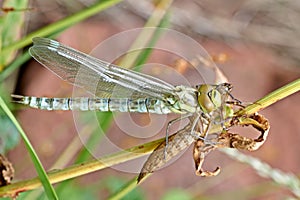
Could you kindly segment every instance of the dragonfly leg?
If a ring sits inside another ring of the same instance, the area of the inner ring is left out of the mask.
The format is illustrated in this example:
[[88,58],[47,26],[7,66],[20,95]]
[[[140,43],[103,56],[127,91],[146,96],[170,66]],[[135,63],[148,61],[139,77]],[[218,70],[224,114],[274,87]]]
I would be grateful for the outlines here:
[[195,136],[199,139],[202,139],[203,141],[206,140],[207,134],[208,136],[211,121],[211,117],[210,115],[205,113],[201,113],[201,115],[200,115],[194,120],[193,127],[192,131],[196,131],[195,127],[196,127],[197,123],[198,123],[200,122],[199,127],[202,128],[198,131],[197,129],[198,133],[199,131],[198,135]]
[[206,118],[204,123],[203,118],[199,119],[203,121],[201,121],[203,127],[202,134],[200,133],[197,134],[202,136],[198,136],[197,139],[202,139],[204,143],[210,145],[214,146],[216,143],[217,142],[212,140],[214,139],[209,139],[207,138],[209,134],[211,136],[217,134],[215,133],[210,133],[210,128],[212,127],[211,125],[213,122],[214,121],[209,118]]
[[232,100],[233,101],[226,101],[226,103],[232,104],[243,107],[245,106],[242,106],[242,102],[233,96],[230,91],[232,90],[232,85],[227,83],[222,83],[224,84],[220,84],[216,86],[216,88],[224,97],[228,95]]
[[227,101],[224,103],[228,104],[238,106],[242,108],[246,108],[245,107],[243,104],[242,106],[242,102],[238,100],[237,101],[233,100],[235,101]]
[[223,132],[227,130],[226,126],[225,125],[225,121],[223,113],[224,113],[224,106],[222,105],[219,110],[220,122]]
[[198,133],[203,132],[202,131],[201,129],[200,132],[199,131],[197,132],[196,128],[198,121],[199,123],[200,115],[198,115],[193,119],[191,119],[192,123],[191,134],[192,135],[198,139],[200,139],[204,140],[204,138],[200,136],[202,134],[196,134],[194,133]]
[[210,176],[214,176],[218,175],[220,171],[220,167],[218,167],[213,171],[207,171],[202,169],[202,166],[206,155],[213,150],[216,149],[216,146],[212,145],[208,145],[203,142],[203,140],[197,140],[194,145],[193,156],[195,162],[196,174],[196,175],[206,177]]
[[[216,141],[211,140],[213,139],[208,139],[207,137],[209,133],[211,126],[212,120],[211,122],[210,118],[204,115],[198,115],[197,117],[193,119],[193,123],[191,131],[191,135],[196,139],[194,140],[201,140],[206,144],[214,146],[216,143]],[[196,125],[199,124],[199,126]],[[196,129],[199,128],[201,129]],[[211,133],[210,135],[212,135]],[[204,116],[206,117],[203,117]]]
[[[222,104],[218,110],[219,112],[220,119],[220,123],[222,127],[223,131],[224,132],[228,130],[225,125],[225,121],[231,118],[231,116],[227,116],[226,109],[228,106],[231,110],[232,108],[228,105],[238,106],[243,108],[246,106],[243,106],[241,101],[237,99],[227,90],[224,91],[226,95],[223,95],[222,98]],[[227,95],[231,97],[230,98],[233,100],[229,101],[227,99]]]
[[230,96],[230,99],[231,97],[232,101],[226,101],[226,103],[235,105],[239,106],[244,107],[242,104],[242,102],[236,98],[229,92],[226,93]]
[[181,117],[174,119],[168,122],[168,124],[166,130],[166,135],[165,139],[166,137],[165,143],[164,158],[165,160],[166,158],[167,150],[168,146],[169,130],[172,125],[177,122],[182,120],[183,119],[187,118],[191,116],[191,114],[186,114],[188,115],[185,115]]

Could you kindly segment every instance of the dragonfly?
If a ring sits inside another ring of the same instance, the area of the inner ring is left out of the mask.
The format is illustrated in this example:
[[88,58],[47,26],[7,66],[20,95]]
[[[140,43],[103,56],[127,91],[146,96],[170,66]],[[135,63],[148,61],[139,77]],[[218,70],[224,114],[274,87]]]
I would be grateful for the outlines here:
[[[212,172],[202,170],[202,164],[204,156],[211,150],[220,145],[220,133],[210,134],[210,130],[213,125],[221,126],[223,130],[227,130],[224,124],[229,119],[233,119],[234,105],[241,105],[240,101],[236,99],[231,95],[232,85],[228,83],[214,84],[203,84],[193,87],[182,85],[174,86],[164,81],[152,76],[120,67],[85,54],[51,39],[37,37],[33,39],[33,45],[29,50],[32,57],[63,80],[82,88],[95,96],[91,97],[57,98],[40,97],[16,95],[12,95],[13,102],[23,104],[33,108],[45,110],[79,110],[84,111],[93,110],[103,112],[131,112],[144,113],[167,114],[171,113],[180,114],[181,116],[169,122],[166,131],[166,140],[155,149],[143,166],[138,178],[138,182],[147,174],[155,171],[194,142],[195,144],[194,157],[197,175],[204,176],[211,176],[215,175],[219,172],[219,168]],[[185,127],[179,130],[175,133],[169,136],[169,128],[175,123],[184,119],[188,121]]]

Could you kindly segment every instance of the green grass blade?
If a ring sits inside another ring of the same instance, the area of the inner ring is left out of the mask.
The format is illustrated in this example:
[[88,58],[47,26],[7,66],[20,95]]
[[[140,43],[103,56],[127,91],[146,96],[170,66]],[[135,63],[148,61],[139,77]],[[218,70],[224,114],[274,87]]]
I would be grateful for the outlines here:
[[[155,33],[155,32],[151,31],[148,29],[143,29],[131,46],[128,52],[133,52],[131,53],[126,55],[119,64],[121,66],[127,68],[134,66],[134,65],[138,58],[141,52],[139,51],[130,51],[132,50],[141,49],[139,48],[145,47],[150,42],[153,37]],[[164,22],[163,21],[166,15],[168,9],[171,5],[173,1],[171,0],[161,0],[157,6],[156,4],[156,9],[155,9],[150,17],[144,27],[146,28],[149,27],[157,27],[162,24],[164,24]]]
[[3,53],[14,50],[20,49],[32,43],[32,38],[37,36],[41,37],[45,37],[53,34],[63,30],[70,26],[83,20],[110,7],[122,1],[123,0],[108,0],[104,1],[101,1],[98,3],[85,9],[82,11],[58,21],[36,31],[29,34],[25,37],[18,41],[7,46],[3,48],[2,53]]
[[[92,149],[96,148],[98,145],[103,135],[109,128],[111,124],[113,117],[112,113],[103,113],[99,112],[98,114],[97,112],[97,118],[102,120],[99,120],[99,125],[103,131],[103,133],[99,133],[96,129],[92,132],[90,137],[89,138],[89,139],[85,145],[85,147],[88,147],[89,149],[83,148],[80,152],[76,159],[75,163],[80,163],[86,160],[91,157],[91,154],[89,150],[90,149]],[[90,126],[92,125],[88,125],[86,126]]]
[[158,27],[159,29],[155,30],[155,31],[152,37],[149,42],[146,46],[150,48],[148,48],[143,50],[140,54],[136,59],[134,65],[135,67],[133,68],[137,71],[140,71],[141,69],[141,65],[145,63],[151,54],[153,50],[152,47],[156,44],[162,33],[162,28],[164,28],[168,27],[170,18],[170,14],[168,11],[165,16],[162,19]]
[[134,189],[136,188],[137,183],[137,179],[135,178],[125,184],[123,187],[114,194],[107,199],[111,200],[115,200],[122,199],[123,197]]
[[[111,195],[108,199],[111,200],[115,200],[122,199],[124,197],[133,190],[137,187],[137,179],[138,177],[137,176],[128,182],[117,191]],[[148,177],[152,175],[152,173],[147,174],[139,183],[139,184],[145,181]]]
[[28,51],[25,52],[21,55],[19,56],[9,65],[0,73],[0,82],[4,81],[7,77],[11,75],[14,71],[26,62],[32,57],[30,56]]
[[49,181],[48,177],[36,153],[33,147],[30,142],[25,133],[10,110],[9,109],[1,96],[0,98],[0,105],[3,110],[10,119],[17,129],[22,137],[28,151],[30,155],[36,170],[41,181],[45,190],[48,199],[58,199],[58,198],[52,186]]

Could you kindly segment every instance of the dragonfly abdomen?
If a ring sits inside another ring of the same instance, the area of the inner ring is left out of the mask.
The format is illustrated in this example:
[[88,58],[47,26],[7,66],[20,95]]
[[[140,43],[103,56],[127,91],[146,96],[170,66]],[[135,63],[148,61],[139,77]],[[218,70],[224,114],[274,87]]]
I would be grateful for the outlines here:
[[133,112],[146,113],[167,114],[172,112],[168,106],[164,102],[160,100],[149,98],[127,99],[129,98],[92,98],[86,97],[64,98],[58,98],[38,97],[30,96],[12,95],[13,102],[23,104],[33,108],[44,110],[67,110],[94,111],[109,112],[107,111],[116,112]]

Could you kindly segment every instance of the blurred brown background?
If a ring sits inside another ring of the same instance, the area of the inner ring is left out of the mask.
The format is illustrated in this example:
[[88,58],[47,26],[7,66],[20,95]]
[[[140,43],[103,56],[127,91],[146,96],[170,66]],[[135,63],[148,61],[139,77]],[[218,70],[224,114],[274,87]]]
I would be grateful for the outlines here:
[[[213,1],[173,1],[170,7],[170,28],[177,30],[197,40],[212,55],[226,54],[228,58],[226,62],[217,64],[234,86],[233,95],[244,102],[253,102],[274,90],[300,77],[299,59],[300,47],[300,28],[299,24],[300,16],[300,3],[296,1]],[[284,187],[272,183],[270,179],[262,178],[250,167],[229,158],[223,153],[216,151],[209,156],[204,167],[211,170],[220,165],[223,170],[219,176],[211,178],[202,178],[194,175],[194,167],[190,148],[182,157],[169,166],[157,172],[140,186],[145,194],[145,199],[159,199],[168,191],[173,188],[180,188],[187,192],[196,199],[204,198],[213,199],[283,199],[293,194]],[[253,153],[245,152],[262,160],[273,167],[288,173],[300,174],[299,140],[300,142],[299,104],[300,97],[297,93],[269,107],[261,112],[270,121],[271,127],[270,134],[266,143],[261,149]],[[99,43],[112,35],[131,28],[142,27],[153,12],[158,1],[132,1],[123,2],[91,18],[73,26],[65,31],[57,38],[60,42],[79,50],[88,53]],[[59,157],[74,137],[78,137],[74,124],[71,112],[51,112],[29,109],[18,112],[18,118],[33,144],[45,167],[49,169]],[[20,72],[16,94],[55,97],[69,96],[73,88],[60,80],[50,72],[36,62],[32,60]],[[27,14],[27,24],[29,32],[47,24],[51,23],[91,5],[94,1],[34,1],[31,6],[35,9]],[[30,178],[36,176],[29,157],[25,152],[25,148],[22,144],[8,154],[16,169],[16,180]],[[77,179],[78,184],[93,183],[111,175],[130,180],[135,174],[124,173],[111,169],[106,169]],[[108,134],[118,134],[118,128],[112,125]],[[99,189],[99,195],[102,199],[107,197],[107,191]],[[175,61],[170,61],[171,66]],[[247,131],[249,129],[238,129]]]

